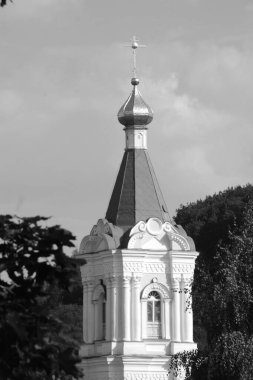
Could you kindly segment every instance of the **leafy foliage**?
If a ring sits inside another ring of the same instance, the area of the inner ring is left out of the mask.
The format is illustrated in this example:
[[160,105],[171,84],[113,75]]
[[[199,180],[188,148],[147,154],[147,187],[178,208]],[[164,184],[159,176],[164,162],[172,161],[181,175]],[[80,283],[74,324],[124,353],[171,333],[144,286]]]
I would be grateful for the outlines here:
[[249,337],[245,334],[239,331],[225,332],[219,337],[215,346],[209,357],[209,379],[240,380],[252,380],[253,366],[252,360],[253,352],[253,336]]
[[[0,5],[2,7],[6,5],[7,4],[7,0],[1,0]],[[12,2],[14,1],[10,0],[8,1]]]
[[186,231],[194,240],[197,250],[201,253],[200,258],[204,260],[207,264],[213,257],[216,253],[217,245],[222,239],[223,243],[228,242],[229,236],[229,231],[233,230],[236,224],[239,225],[242,223],[244,207],[251,200],[253,200],[253,186],[249,184],[243,187],[239,186],[232,188],[232,187],[211,196],[208,196],[203,200],[188,204],[185,206],[181,205],[177,212],[175,219],[175,223],[182,225]]
[[185,380],[198,379],[205,379],[207,365],[208,361],[208,357],[203,353],[197,350],[190,351],[184,351],[176,354],[172,356],[170,364],[169,371],[172,372],[175,377],[180,377],[184,374]]
[[[174,371],[181,365],[188,370],[188,379],[196,379],[203,378],[216,380],[220,379],[229,380],[251,379],[252,369],[251,359],[253,354],[252,348],[253,332],[253,204],[253,188],[250,184],[242,188],[229,189],[212,197],[207,197],[205,201],[199,201],[188,206],[182,206],[177,216],[176,220],[185,227],[188,233],[192,235],[200,252],[197,262],[193,287],[192,291],[195,328],[198,334],[195,338],[199,344],[199,352],[178,354],[173,363]],[[195,365],[199,357],[205,359],[199,367]],[[192,372],[188,369],[192,366]]]
[[80,344],[83,342],[82,323],[82,306],[77,304],[62,304],[58,306],[57,306],[54,311],[54,316],[58,319],[62,321],[64,334],[66,336],[74,342],[79,342]]
[[0,279],[0,379],[22,379],[26,380],[35,379],[66,379],[79,377],[76,365],[79,359],[77,354],[78,346],[78,340],[69,337],[65,332],[63,319],[57,318],[54,312],[55,306],[55,295],[61,288],[65,291],[72,288],[76,281],[77,261],[64,254],[64,247],[73,247],[74,236],[68,231],[57,226],[48,227],[46,224],[47,218],[41,217],[21,218],[5,215],[0,217]]

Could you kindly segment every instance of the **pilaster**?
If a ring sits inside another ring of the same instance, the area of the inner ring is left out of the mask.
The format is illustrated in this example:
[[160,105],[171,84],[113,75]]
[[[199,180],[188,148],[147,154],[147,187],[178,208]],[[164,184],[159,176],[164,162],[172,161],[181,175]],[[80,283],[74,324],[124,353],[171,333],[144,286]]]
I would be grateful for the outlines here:
[[87,321],[87,343],[92,343],[94,340],[94,306],[92,302],[92,294],[94,287],[94,281],[90,280],[88,282],[87,301],[87,312],[88,316]]
[[111,280],[109,277],[105,279],[106,285],[106,332],[105,337],[106,341],[111,341],[111,328],[112,310],[111,305],[112,299]]
[[94,339],[95,341],[99,339],[99,335],[98,326],[99,322],[98,307],[98,300],[93,300],[92,302],[94,306]]
[[164,327],[164,333],[165,339],[171,339],[171,299],[165,299],[164,302],[164,322],[165,320]]
[[180,290],[179,279],[173,279],[172,281],[173,301],[173,333],[172,340],[176,342],[180,342],[181,340],[181,317],[180,312],[181,308],[180,303]]
[[193,319],[191,293],[191,284],[192,280],[190,279],[186,279],[188,280],[184,280],[184,288],[182,291],[182,295],[184,308],[183,313],[184,318],[184,322],[183,337],[182,338],[183,342],[193,342]]
[[147,304],[146,300],[142,299],[141,302],[141,312],[142,328],[142,339],[146,339],[147,337]]
[[113,341],[117,340],[117,336],[118,330],[117,332],[118,320],[118,296],[117,298],[118,292],[117,285],[118,281],[117,277],[114,276],[109,279],[110,281],[110,287],[111,297],[110,295],[111,303],[111,330],[111,340]]
[[83,338],[84,342],[87,342],[88,340],[88,326],[88,307],[87,309],[88,301],[88,285],[87,281],[83,281]]
[[132,328],[131,333],[131,340],[134,341],[140,341],[141,339],[141,318],[140,297],[140,283],[141,277],[139,276],[134,276],[132,279],[132,304],[131,325]]
[[131,337],[131,316],[130,295],[130,276],[123,276],[122,279],[122,340],[125,341],[130,341]]

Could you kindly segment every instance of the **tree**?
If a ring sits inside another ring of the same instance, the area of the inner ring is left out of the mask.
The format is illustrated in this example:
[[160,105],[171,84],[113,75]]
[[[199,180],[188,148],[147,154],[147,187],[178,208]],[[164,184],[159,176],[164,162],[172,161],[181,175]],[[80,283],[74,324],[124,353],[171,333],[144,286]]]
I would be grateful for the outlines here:
[[239,186],[234,188],[232,187],[211,196],[207,196],[204,200],[200,200],[186,205],[181,205],[177,212],[175,219],[175,223],[182,225],[186,231],[194,240],[197,249],[200,253],[199,259],[202,259],[207,263],[212,260],[217,248],[219,241],[227,242],[229,237],[229,231],[233,230],[236,224],[239,225],[242,223],[244,208],[247,203],[251,200],[253,200],[253,186],[249,184],[243,187]]
[[193,303],[195,339],[199,342],[199,346],[204,349],[208,342],[209,336],[212,336],[212,331],[209,335],[208,329],[206,316],[202,314],[203,309],[202,300],[211,302],[210,308],[212,308],[212,301],[209,297],[209,285],[216,274],[217,264],[215,257],[219,243],[222,241],[226,245],[229,241],[229,234],[238,226],[242,225],[244,216],[244,210],[249,201],[253,199],[253,186],[249,184],[243,187],[239,186],[231,188],[212,196],[208,196],[203,200],[183,206],[181,205],[177,212],[175,219],[176,223],[182,225],[186,231],[188,235],[192,237],[200,254],[196,261],[196,266],[192,291]]
[[59,293],[59,289],[71,289],[76,280],[77,268],[77,261],[64,254],[64,247],[73,247],[74,236],[68,231],[58,226],[47,227],[47,218],[41,217],[21,218],[5,215],[0,217],[0,278],[0,378],[4,380],[11,379],[22,379],[26,380],[35,379],[66,379],[79,377],[76,365],[79,359],[77,354],[78,348],[78,341],[65,333],[63,318],[56,318],[55,311],[55,294]]
[[[204,335],[206,339],[200,339],[199,351],[195,352],[185,352],[177,355],[172,359],[171,369],[177,372],[180,366],[188,370],[187,379],[237,380],[244,379],[252,379],[253,333],[253,204],[253,189],[250,184],[243,188],[230,189],[213,197],[207,197],[205,201],[198,201],[195,205],[191,204],[188,210],[184,207],[184,215],[187,215],[188,225],[196,235],[192,234],[201,249],[192,291],[194,314],[200,338]],[[204,242],[207,230],[209,234],[207,241],[211,243],[206,250]],[[217,226],[221,226],[220,233],[222,244],[219,239]],[[190,219],[191,209],[194,211]],[[198,214],[199,218],[194,219]]]
[[[211,379],[251,379],[253,367],[251,359],[253,354],[253,202],[250,202],[246,207],[244,214],[242,226],[238,227],[237,231],[230,234],[229,242],[218,249],[215,258],[217,269],[210,283],[211,297],[212,302],[207,303],[203,300],[202,305],[206,308],[204,312],[206,319],[209,314],[209,316],[206,326],[209,333],[210,358],[209,375]],[[216,310],[216,317],[211,320],[210,316],[211,310]]]
[[[1,0],[0,5],[2,7],[6,5],[7,4],[7,0]],[[8,1],[12,2],[14,1],[10,0]]]

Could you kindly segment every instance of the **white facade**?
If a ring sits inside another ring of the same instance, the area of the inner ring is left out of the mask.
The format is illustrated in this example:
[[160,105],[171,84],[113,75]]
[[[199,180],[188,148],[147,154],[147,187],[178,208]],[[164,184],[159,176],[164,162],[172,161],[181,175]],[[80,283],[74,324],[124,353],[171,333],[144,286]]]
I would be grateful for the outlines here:
[[131,230],[126,249],[118,249],[119,243],[119,228],[101,219],[93,228],[90,235],[84,238],[81,244],[79,256],[85,258],[87,262],[81,269],[83,288],[84,305],[83,312],[83,335],[85,343],[81,349],[82,363],[86,380],[163,380],[168,379],[169,355],[185,350],[195,349],[196,345],[193,341],[193,321],[192,312],[189,307],[191,282],[194,274],[195,260],[198,254],[195,250],[192,240],[180,229],[167,222],[163,223],[157,218],[151,218],[146,222],[140,222]]

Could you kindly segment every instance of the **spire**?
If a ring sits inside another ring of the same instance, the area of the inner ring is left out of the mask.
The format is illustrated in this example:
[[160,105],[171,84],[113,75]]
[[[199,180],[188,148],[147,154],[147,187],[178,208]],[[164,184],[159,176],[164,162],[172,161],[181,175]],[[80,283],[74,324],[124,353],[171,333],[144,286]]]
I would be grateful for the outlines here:
[[133,227],[140,221],[145,221],[150,218],[154,217],[158,218],[163,222],[170,221],[168,211],[153,168],[147,150],[147,125],[153,120],[153,113],[151,109],[143,100],[137,87],[139,82],[136,76],[136,51],[137,47],[144,47],[144,45],[139,45],[135,37],[134,37],[130,46],[133,50],[134,61],[133,70],[134,76],[131,81],[133,88],[132,92],[127,100],[120,109],[118,113],[119,122],[125,126],[126,140],[126,148],[106,214],[106,219],[111,223],[126,230]]
[[137,87],[139,84],[139,80],[137,77],[136,51],[138,47],[145,47],[147,46],[138,44],[138,41],[134,35],[131,45],[125,45],[132,48],[133,54],[133,78],[131,79],[131,83],[133,86],[132,92],[124,104],[123,104],[118,113],[118,118],[119,122],[127,128],[136,129],[147,129],[146,126],[148,124],[152,121],[153,117],[153,112],[151,108],[146,104],[141,95]]
[[161,191],[153,168],[147,150],[141,149],[130,149],[125,151],[118,174],[106,214],[106,219],[110,222],[119,227],[123,227],[125,229],[135,226],[139,221],[145,221],[152,217],[156,217],[165,222],[170,221],[168,210]]

